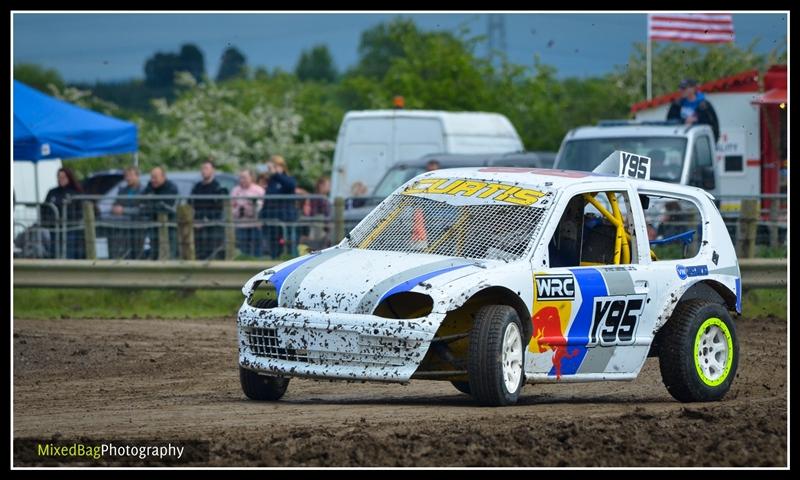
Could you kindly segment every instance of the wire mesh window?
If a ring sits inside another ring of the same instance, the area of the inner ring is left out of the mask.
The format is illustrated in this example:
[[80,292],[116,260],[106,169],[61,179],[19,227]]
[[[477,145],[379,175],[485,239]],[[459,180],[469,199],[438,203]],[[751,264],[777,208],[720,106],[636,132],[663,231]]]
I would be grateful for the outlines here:
[[456,205],[409,195],[394,195],[385,202],[363,223],[357,226],[350,234],[349,245],[354,248],[389,251],[426,253],[467,258],[504,260],[511,261],[521,257],[537,232],[545,212],[544,208],[527,206],[486,204],[482,205]]

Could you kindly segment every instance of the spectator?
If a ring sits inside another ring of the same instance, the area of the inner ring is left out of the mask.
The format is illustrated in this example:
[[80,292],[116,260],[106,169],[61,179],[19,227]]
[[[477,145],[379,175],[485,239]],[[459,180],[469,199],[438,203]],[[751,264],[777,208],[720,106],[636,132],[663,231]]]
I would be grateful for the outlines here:
[[117,193],[117,198],[112,208],[112,215],[116,217],[127,217],[131,218],[137,216],[139,205],[136,201],[129,198],[135,196],[142,194],[142,188],[140,182],[140,173],[138,168],[134,166],[130,166],[124,169],[124,178],[127,184],[120,188]]
[[679,87],[681,94],[681,98],[673,102],[668,111],[667,120],[677,120],[685,124],[689,125],[697,123],[709,125],[713,131],[716,142],[719,138],[719,125],[717,116],[714,109],[703,93],[697,91],[697,84],[695,80],[691,79],[685,79],[679,83]]
[[437,160],[433,159],[430,159],[426,164],[426,171],[428,172],[440,169],[440,164]]
[[[327,223],[316,221],[307,225],[303,229],[303,233],[298,242],[298,250],[301,255],[311,250],[319,250],[327,247],[331,245],[330,234],[330,229]],[[317,217],[328,218],[330,214],[330,206],[328,197],[330,193],[331,183],[329,177],[323,176],[318,179],[315,185],[315,195],[321,196],[325,198],[316,197],[311,199],[307,199],[303,204],[303,215],[310,217]]]
[[[265,195],[291,195],[295,194],[296,180],[290,175],[284,158],[279,155],[273,155],[267,163],[267,171],[269,178]],[[269,220],[279,220],[285,222],[295,222],[298,214],[294,199],[266,199],[259,214],[259,218]],[[280,255],[282,248],[286,241],[283,234],[283,227],[272,222],[264,226],[264,235],[272,258],[276,258]]]
[[[256,215],[263,205],[264,188],[254,182],[250,170],[245,169],[239,173],[239,184],[232,189],[232,198],[233,217],[236,224],[236,245],[241,251],[250,256],[260,257],[262,237]],[[258,201],[251,198],[236,198],[238,197],[259,197]]]
[[[76,178],[72,170],[68,168],[60,168],[57,173],[58,186],[50,190],[46,196],[45,203],[50,203],[55,206],[59,215],[66,214],[66,258],[76,259],[85,257],[84,228],[82,223],[83,215],[82,202],[69,200],[71,196],[79,195],[83,193],[82,187]],[[43,205],[40,209],[40,216],[43,227],[50,229],[50,238],[60,243],[63,238],[58,219],[52,208]],[[67,205],[66,213],[63,208],[66,201]],[[56,251],[54,248],[50,248],[50,252]]]
[[347,199],[346,208],[358,208],[362,207],[367,204],[367,199],[362,198],[368,196],[368,191],[367,187],[364,183],[360,181],[355,181],[351,186],[351,198]]
[[327,217],[330,212],[330,205],[327,197],[329,196],[331,187],[330,177],[324,176],[318,179],[315,185],[314,195],[323,196],[327,198],[323,198],[316,197],[305,201],[303,205],[303,212],[305,216],[322,216]]
[[[111,212],[113,220],[120,220],[129,221],[138,217],[140,204],[132,198],[142,193],[142,187],[140,181],[140,173],[138,167],[130,166],[124,169],[124,176],[126,184],[117,191],[117,197]],[[112,258],[139,258],[141,254],[143,237],[141,228],[136,225],[129,225],[125,227],[117,227],[112,230],[112,238],[110,248]]]
[[[201,260],[214,259],[224,259],[224,226],[208,223],[220,222],[223,218],[223,200],[219,199],[191,198],[188,203],[194,208],[195,232],[195,245],[196,257]],[[190,195],[227,195],[228,191],[215,179],[215,166],[211,160],[205,160],[201,166],[201,174],[202,180],[194,185]]]
[[260,186],[266,191],[269,179],[269,175],[265,172],[262,172],[258,174],[257,178],[256,183]]
[[[166,213],[168,221],[175,221],[177,198],[161,200],[150,198],[141,203],[139,212],[142,219],[148,221],[157,221],[159,213]],[[157,166],[151,170],[151,177],[149,183],[143,192],[144,196],[177,196],[179,193],[176,185],[167,179],[165,167]],[[153,227],[149,229],[144,249],[149,250],[148,254],[150,258],[158,258],[159,244],[158,227]],[[169,254],[171,258],[177,257],[177,243],[176,232],[174,228],[169,228],[168,242],[169,248]]]

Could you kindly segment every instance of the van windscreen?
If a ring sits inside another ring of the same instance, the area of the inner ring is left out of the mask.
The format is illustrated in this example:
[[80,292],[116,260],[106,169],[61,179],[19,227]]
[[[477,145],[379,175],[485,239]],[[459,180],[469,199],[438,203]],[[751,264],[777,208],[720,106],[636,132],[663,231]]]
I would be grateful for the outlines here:
[[646,156],[652,158],[651,179],[675,183],[680,181],[684,161],[687,142],[686,138],[662,137],[609,137],[605,138],[581,139],[570,140],[565,143],[563,152],[556,168],[569,170],[592,171],[607,157],[616,150],[620,150]]

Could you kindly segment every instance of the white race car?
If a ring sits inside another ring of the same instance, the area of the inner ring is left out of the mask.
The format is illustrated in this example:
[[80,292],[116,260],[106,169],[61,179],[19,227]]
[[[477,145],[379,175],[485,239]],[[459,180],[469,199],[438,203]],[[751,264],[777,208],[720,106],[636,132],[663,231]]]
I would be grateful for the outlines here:
[[[255,400],[277,400],[285,393],[290,377],[299,377],[407,383],[410,379],[446,380],[484,405],[513,405],[525,383],[630,380],[636,378],[648,356],[659,356],[662,378],[669,392],[680,401],[720,400],[729,389],[737,369],[738,343],[730,311],[741,312],[741,280],[735,250],[712,197],[701,189],[649,180],[650,158],[616,151],[593,172],[497,167],[439,170],[416,176],[383,201],[335,247],[297,258],[253,276],[242,289],[246,299],[238,313],[240,379],[245,395]],[[679,204],[682,214],[681,231],[660,240],[649,240],[646,210],[651,201]]]

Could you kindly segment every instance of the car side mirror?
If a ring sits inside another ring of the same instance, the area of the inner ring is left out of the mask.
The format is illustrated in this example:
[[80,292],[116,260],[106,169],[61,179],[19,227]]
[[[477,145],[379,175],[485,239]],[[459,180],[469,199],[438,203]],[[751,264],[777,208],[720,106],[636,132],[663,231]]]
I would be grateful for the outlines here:
[[713,166],[704,166],[701,170],[702,187],[707,190],[711,190],[715,189],[716,185],[715,176],[715,171]]
[[647,210],[649,208],[650,204],[650,200],[649,196],[641,194],[639,196],[640,200],[643,210]]

